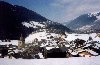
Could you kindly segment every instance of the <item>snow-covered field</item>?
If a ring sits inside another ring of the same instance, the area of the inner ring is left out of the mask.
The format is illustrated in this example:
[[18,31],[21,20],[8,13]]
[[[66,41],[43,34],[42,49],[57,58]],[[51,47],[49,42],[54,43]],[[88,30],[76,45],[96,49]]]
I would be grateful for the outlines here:
[[[90,35],[92,37],[94,41],[99,41],[100,39],[99,37],[95,37],[96,35],[96,33],[86,34],[76,34],[72,33],[74,34],[66,34],[67,36],[67,38],[64,38],[69,41],[70,41],[74,40],[78,38],[81,39],[86,40],[90,39],[89,38]],[[44,39],[48,39],[46,38],[51,35],[51,36],[55,36],[53,37],[58,36],[60,35],[54,33],[50,33],[50,34],[49,36],[48,33],[44,32],[39,32],[37,33],[31,34],[25,39],[27,43],[28,42],[32,42],[32,40],[35,40],[33,39],[38,38],[38,40]]]
[[83,57],[80,57],[76,58],[78,57],[64,58],[55,58],[41,59],[32,59],[28,60],[22,59],[0,59],[0,65],[100,65],[100,56],[96,56],[98,57],[91,57],[87,58]]
[[93,41],[100,41],[100,38],[99,37],[95,37],[96,35],[96,33],[92,33],[90,34],[68,34],[68,38],[67,36],[66,40],[70,41],[74,40],[78,38],[81,39],[86,40],[90,39],[89,38],[90,35],[93,39]]

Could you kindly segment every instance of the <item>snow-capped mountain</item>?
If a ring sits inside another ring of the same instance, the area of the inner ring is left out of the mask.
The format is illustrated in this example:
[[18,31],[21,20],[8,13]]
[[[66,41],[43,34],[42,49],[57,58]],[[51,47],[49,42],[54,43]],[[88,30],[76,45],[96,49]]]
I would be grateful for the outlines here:
[[80,31],[84,33],[95,32],[100,32],[100,25],[99,27],[100,21],[100,12],[92,12],[94,13],[84,14],[71,21],[69,22],[71,23],[66,24],[67,27],[74,30]]
[[2,1],[0,1],[0,39],[19,39],[19,38],[22,33],[23,37],[29,36],[28,35],[39,28],[44,28],[44,27],[49,29],[53,29],[66,31],[70,32],[71,30],[61,24],[51,21],[48,19],[33,11],[21,6],[16,5],[12,5],[6,2]]

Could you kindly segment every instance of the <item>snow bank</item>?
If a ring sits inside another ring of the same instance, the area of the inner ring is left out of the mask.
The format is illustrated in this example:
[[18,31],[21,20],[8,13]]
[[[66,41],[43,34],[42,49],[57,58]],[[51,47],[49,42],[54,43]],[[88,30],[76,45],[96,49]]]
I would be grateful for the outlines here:
[[55,58],[41,59],[33,59],[29,60],[21,59],[9,59],[11,60],[5,59],[0,59],[0,65],[100,65],[100,56],[96,57],[86,57],[88,58],[82,57],[80,57],[76,58],[78,57],[71,58],[73,57],[69,58]]

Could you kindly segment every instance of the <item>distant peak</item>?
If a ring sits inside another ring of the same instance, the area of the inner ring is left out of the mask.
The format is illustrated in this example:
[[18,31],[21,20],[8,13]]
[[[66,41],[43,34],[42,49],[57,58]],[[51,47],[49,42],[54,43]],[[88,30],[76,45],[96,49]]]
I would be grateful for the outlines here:
[[92,12],[88,14],[90,17],[95,16],[100,16],[100,12]]

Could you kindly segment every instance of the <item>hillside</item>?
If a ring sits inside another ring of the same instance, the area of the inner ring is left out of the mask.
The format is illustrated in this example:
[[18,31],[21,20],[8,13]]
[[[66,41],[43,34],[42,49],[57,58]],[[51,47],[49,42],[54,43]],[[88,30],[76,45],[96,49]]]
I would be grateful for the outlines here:
[[[30,23],[30,21],[34,21],[42,24],[45,24],[46,27],[44,28],[49,28],[49,29],[53,28],[51,29],[61,30],[70,32],[71,30],[61,24],[51,21],[48,19],[33,11],[21,6],[16,5],[12,5],[6,2],[2,1],[0,1],[0,39],[17,39],[17,41],[22,33],[23,37],[26,37],[31,33],[36,30],[37,30],[37,28],[29,27],[29,28],[22,24],[23,22]],[[35,25],[34,23],[33,27]]]

